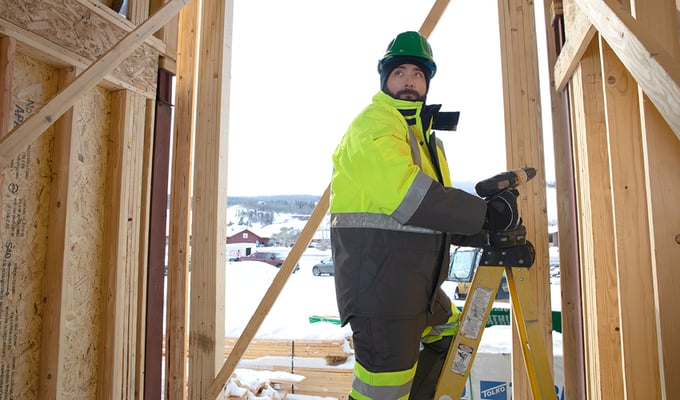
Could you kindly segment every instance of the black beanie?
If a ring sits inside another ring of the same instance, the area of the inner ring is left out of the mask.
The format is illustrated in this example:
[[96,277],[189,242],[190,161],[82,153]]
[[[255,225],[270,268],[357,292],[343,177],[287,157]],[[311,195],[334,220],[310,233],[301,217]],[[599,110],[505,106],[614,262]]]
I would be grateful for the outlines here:
[[404,64],[413,64],[419,67],[423,72],[425,76],[427,89],[429,92],[429,85],[431,77],[431,67],[430,69],[425,61],[418,57],[408,56],[395,56],[383,63],[380,75],[381,90],[386,91],[386,81],[393,70],[398,66]]

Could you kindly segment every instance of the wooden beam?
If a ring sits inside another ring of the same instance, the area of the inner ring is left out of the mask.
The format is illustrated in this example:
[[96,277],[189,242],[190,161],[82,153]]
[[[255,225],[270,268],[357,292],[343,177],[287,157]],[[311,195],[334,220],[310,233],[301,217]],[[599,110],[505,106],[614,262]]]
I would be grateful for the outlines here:
[[224,292],[226,256],[228,144],[230,79],[231,75],[231,50],[233,22],[233,0],[219,1],[203,1],[201,5],[200,48],[200,57],[198,61],[198,75],[196,111],[196,131],[201,133],[195,137],[194,176],[192,213],[191,260],[191,287],[189,335],[189,398],[193,400],[206,399],[215,400],[217,393],[213,396],[205,396],[218,369],[224,359],[221,347],[224,336],[225,300]]
[[609,6],[605,0],[575,0],[575,2],[587,16],[635,79],[642,89],[659,111],[678,138],[680,140],[680,61],[670,55],[646,29],[630,15]]
[[193,155],[196,93],[195,89],[196,73],[196,60],[199,54],[198,37],[200,30],[198,24],[202,0],[192,0],[179,14],[178,60],[177,65],[175,113],[171,174],[170,221],[168,244],[167,307],[167,320],[166,335],[168,339],[166,349],[166,386],[170,400],[181,400],[186,398],[187,375],[186,370],[186,357],[188,349],[188,311],[189,282],[188,271],[190,248],[190,220],[193,173]]
[[[534,295],[536,302],[533,308],[527,307],[524,314],[527,329],[537,329],[544,333],[543,342],[552,368],[552,317],[549,280],[547,216],[546,209],[546,191],[545,176],[541,168],[545,164],[543,150],[537,47],[537,41],[535,32],[534,3],[530,0],[511,2],[499,0],[498,5],[500,41],[504,100],[506,155],[508,169],[530,166],[538,167],[539,175],[524,188],[520,188],[520,206],[524,223],[528,230],[527,234],[536,249],[536,262],[529,272]],[[513,386],[513,398],[531,398],[532,394],[522,353],[522,347],[517,332],[513,329]]]
[[150,0],[128,0],[128,18],[133,24],[137,25],[147,19],[149,15],[150,4]]
[[423,36],[427,37],[431,34],[449,3],[449,0],[436,0],[426,18],[423,22],[419,31]]
[[[680,398],[680,380],[675,378],[680,376],[680,362],[672,354],[680,354],[680,340],[677,334],[680,329],[680,316],[675,305],[680,304],[680,293],[677,289],[680,278],[680,269],[675,267],[680,256],[680,237],[677,229],[680,225],[680,214],[672,201],[680,196],[680,185],[667,185],[667,182],[680,182],[680,142],[646,95],[640,94],[640,109],[643,114],[642,137],[643,148],[638,150],[645,161],[644,165],[647,181],[645,185],[635,184],[639,188],[646,187],[646,192],[649,196],[647,206],[650,211],[646,225],[650,230],[639,232],[641,239],[648,239],[653,245],[653,249],[651,270],[655,297],[654,308],[656,313],[658,356],[661,360],[662,374],[661,382],[663,394],[667,399]],[[652,33],[655,39],[676,59],[680,59],[680,44],[678,32],[679,20],[677,7],[680,7],[680,0],[674,4],[673,0],[647,0],[643,3],[636,2],[633,12],[638,23]],[[626,212],[623,222],[630,222],[631,215]],[[638,269],[628,265],[630,275]],[[648,339],[652,344],[654,339],[648,331]],[[629,230],[639,229],[645,225],[641,224]],[[629,139],[637,141],[641,139],[636,136]]]
[[55,121],[75,103],[82,93],[92,88],[149,37],[175,15],[190,0],[171,0],[142,24],[128,34],[100,58],[93,63],[67,87],[62,90],[56,95],[42,108],[14,129],[5,137],[0,140],[0,165],[5,165],[39,136]]
[[[604,95],[607,123],[607,137],[609,144],[612,202],[616,219],[613,237],[616,248],[616,269],[618,280],[619,306],[623,362],[623,376],[627,398],[662,398],[659,367],[658,336],[654,290],[652,244],[648,215],[649,209],[642,126],[637,86],[632,84],[633,78],[606,43],[601,43],[601,54],[602,76],[606,78]],[[598,263],[598,269],[604,266]]]
[[564,388],[565,398],[576,399],[586,399],[586,394],[581,292],[578,256],[578,241],[576,233],[576,202],[573,179],[573,162],[571,133],[568,114],[568,97],[566,92],[555,90],[555,68],[551,68],[556,62],[558,49],[564,40],[562,31],[564,20],[562,13],[562,3],[549,0],[544,0],[544,24],[546,35],[548,70],[551,83],[550,87],[551,111],[556,187],[556,204],[558,223],[558,242],[560,257],[560,281],[561,287]]
[[[178,42],[179,36],[178,34],[179,30],[179,17],[175,16],[160,30],[154,35],[158,38],[165,44],[165,50],[164,55],[161,59],[166,59],[165,63],[174,65],[177,59]],[[165,2],[165,0],[151,0],[149,4],[151,10],[154,11],[160,8]],[[175,74],[176,72],[176,68],[172,68],[164,67]]]
[[[66,377],[63,373],[66,365],[65,361],[66,341],[64,328],[68,302],[63,297],[67,291],[65,281],[70,263],[65,258],[65,250],[68,246],[70,231],[70,216],[76,206],[70,196],[74,191],[73,172],[76,168],[77,155],[72,148],[72,136],[77,129],[72,109],[64,114],[55,124],[54,143],[52,154],[52,173],[53,177],[50,188],[49,215],[47,242],[47,258],[50,267],[45,269],[45,275],[43,279],[43,305],[42,336],[40,350],[39,398],[58,398],[60,391],[65,385]],[[66,87],[76,76],[75,67],[58,71],[59,87]]]
[[569,25],[565,43],[554,65],[554,87],[557,92],[563,91],[575,70],[589,44],[595,35],[596,29],[590,22],[586,15],[576,8],[574,17]]
[[104,239],[102,284],[103,300],[103,315],[98,349],[100,353],[97,386],[98,398],[109,400],[123,398],[123,394],[128,392],[126,376],[129,372],[127,361],[129,346],[129,312],[127,306],[130,274],[128,258],[136,254],[136,241],[132,240],[133,234],[134,215],[129,209],[134,190],[131,186],[135,171],[133,167],[135,160],[134,132],[139,132],[134,120],[134,113],[139,111],[135,106],[132,94],[126,90],[112,93],[112,124],[109,137],[107,183],[104,207],[106,211],[105,216]]
[[[146,233],[150,231],[151,219],[152,164],[155,151],[153,144],[155,140],[154,136],[156,113],[155,100],[146,98],[146,110],[142,148],[139,157],[143,160],[137,183],[141,190],[140,200],[139,227],[139,243],[137,269],[138,278],[136,291],[137,303],[137,340],[135,373],[136,371],[135,381],[137,385],[134,393],[143,393],[146,389],[146,378],[148,371],[145,367],[147,360],[147,343],[144,339],[147,335],[148,327],[146,323],[149,298],[149,291],[148,284],[149,276],[147,269],[149,265],[150,239]],[[162,362],[159,358],[157,365],[158,370],[162,368]],[[161,301],[161,311],[164,303]],[[165,230],[162,235],[165,237]],[[160,328],[162,336],[162,328]]]
[[593,41],[587,50],[569,85],[572,107],[575,172],[578,212],[578,230],[583,298],[586,365],[588,388],[588,398],[599,399],[625,399],[622,373],[621,346],[618,296],[612,292],[617,285],[614,242],[614,218],[612,210],[608,149],[598,42]]

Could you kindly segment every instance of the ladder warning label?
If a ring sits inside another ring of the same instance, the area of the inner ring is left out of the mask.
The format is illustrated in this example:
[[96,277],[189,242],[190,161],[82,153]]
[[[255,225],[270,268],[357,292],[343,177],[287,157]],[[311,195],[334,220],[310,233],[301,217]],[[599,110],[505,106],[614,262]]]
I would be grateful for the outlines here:
[[473,348],[460,342],[456,350],[454,359],[451,371],[459,375],[465,375],[466,372],[472,359]]
[[483,286],[478,286],[474,291],[470,300],[466,306],[468,309],[461,325],[461,333],[467,337],[473,339],[477,339],[483,326],[485,325],[485,316],[492,296],[493,290]]

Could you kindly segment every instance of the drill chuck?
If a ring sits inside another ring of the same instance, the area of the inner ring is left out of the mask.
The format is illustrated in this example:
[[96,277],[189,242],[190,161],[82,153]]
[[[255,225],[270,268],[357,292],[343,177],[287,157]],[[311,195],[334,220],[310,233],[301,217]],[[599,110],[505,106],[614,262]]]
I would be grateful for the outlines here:
[[482,181],[476,184],[475,189],[478,195],[485,198],[493,196],[507,189],[513,189],[530,180],[536,175],[536,169],[532,167],[525,167],[504,172]]

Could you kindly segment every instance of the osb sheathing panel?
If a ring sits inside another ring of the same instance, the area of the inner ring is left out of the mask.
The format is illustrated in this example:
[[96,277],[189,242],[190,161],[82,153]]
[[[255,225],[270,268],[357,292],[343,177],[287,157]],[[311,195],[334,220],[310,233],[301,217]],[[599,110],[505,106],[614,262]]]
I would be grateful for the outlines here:
[[[0,17],[41,37],[92,61],[103,55],[128,32],[93,12],[76,0],[0,0]],[[155,93],[158,58],[159,53],[146,44],[139,47],[113,71],[113,75],[145,92]]]
[[[2,172],[2,225],[0,231],[0,242],[3,246],[2,269],[0,277],[2,289],[0,327],[2,338],[0,387],[2,399],[34,398],[37,386],[42,307],[41,294],[43,273],[45,266],[47,220],[50,173],[50,147],[54,131],[50,129],[16,156]],[[54,69],[18,55],[15,60],[12,95],[13,115],[12,127],[18,125],[44,105],[57,90]]]
[[[0,399],[35,399],[38,379],[41,333],[43,269],[52,267],[56,260],[45,260],[51,169],[51,147],[54,129],[50,128],[15,158],[0,174],[2,195],[0,241],[3,247],[2,270],[0,274],[0,334],[2,338],[0,345]],[[96,399],[97,347],[101,314],[101,284],[103,208],[110,101],[109,92],[98,87],[84,94],[74,107],[77,126],[72,142],[79,162],[70,171],[76,189],[69,196],[73,211],[68,225],[63,300],[64,371],[60,399]],[[25,55],[17,54],[14,66],[12,101],[15,126],[44,106],[57,91],[57,70]]]

